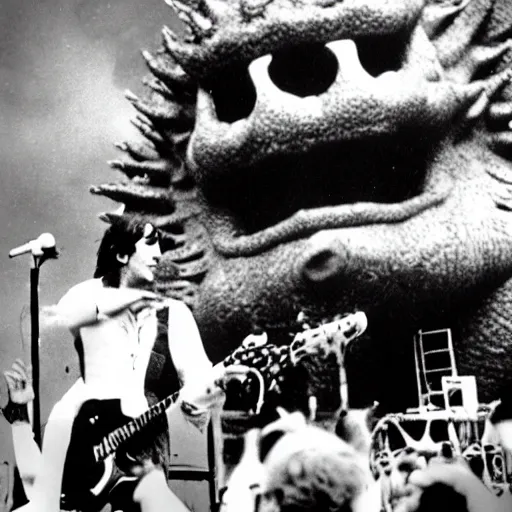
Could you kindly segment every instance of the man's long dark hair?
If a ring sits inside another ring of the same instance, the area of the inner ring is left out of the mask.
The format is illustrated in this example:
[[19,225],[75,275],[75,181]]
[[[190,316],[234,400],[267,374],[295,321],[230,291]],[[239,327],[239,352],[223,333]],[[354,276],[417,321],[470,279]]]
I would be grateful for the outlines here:
[[103,278],[103,281],[106,286],[119,287],[120,281],[120,271],[123,266],[117,259],[118,255],[127,255],[129,258],[135,251],[135,245],[143,236],[145,227],[149,220],[138,217],[129,217],[121,216],[111,219],[111,223],[105,232],[97,252],[97,259],[96,268],[94,274],[95,278]]

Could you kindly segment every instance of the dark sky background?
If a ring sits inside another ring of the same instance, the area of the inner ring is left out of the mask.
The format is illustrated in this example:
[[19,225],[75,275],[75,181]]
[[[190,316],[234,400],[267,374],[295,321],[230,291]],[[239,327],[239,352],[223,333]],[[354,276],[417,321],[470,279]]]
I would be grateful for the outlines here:
[[[134,112],[122,94],[125,88],[139,91],[146,68],[139,50],[143,48],[154,50],[160,41],[160,29],[164,24],[175,25],[175,19],[170,8],[161,0],[0,0],[0,197],[0,276],[2,287],[0,298],[0,370],[8,369],[15,357],[23,356],[29,350],[30,332],[29,302],[30,296],[29,280],[31,256],[26,255],[10,260],[7,255],[10,249],[46,232],[54,234],[61,254],[59,259],[46,262],[41,268],[40,291],[40,306],[54,304],[74,284],[92,276],[97,246],[106,225],[98,220],[98,213],[115,209],[117,204],[89,193],[88,186],[121,178],[106,165],[106,160],[119,156],[112,143],[138,136],[129,121]],[[76,359],[69,334],[50,326],[41,318],[41,395],[43,416],[76,377]],[[4,419],[0,417],[0,461],[10,457],[10,432]],[[5,396],[5,383],[0,378],[0,404]]]

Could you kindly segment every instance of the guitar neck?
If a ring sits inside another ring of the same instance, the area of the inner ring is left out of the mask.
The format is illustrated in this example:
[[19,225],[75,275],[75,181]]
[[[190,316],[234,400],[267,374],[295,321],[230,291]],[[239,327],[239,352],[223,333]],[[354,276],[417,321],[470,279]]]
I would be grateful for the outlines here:
[[94,455],[97,461],[105,460],[110,454],[114,453],[121,444],[126,441],[155,419],[165,413],[166,409],[175,402],[179,395],[179,390],[177,392],[169,396],[152,406],[146,411],[138,417],[134,418],[127,423],[111,432],[102,439],[101,443],[94,446]]
[[[97,462],[104,460],[110,455],[115,452],[120,445],[129,439],[152,421],[163,414],[169,406],[176,402],[180,392],[178,391],[173,394],[160,401],[152,406],[138,417],[134,418],[122,426],[114,430],[104,437],[100,443],[94,446],[94,455]],[[228,357],[216,366],[227,366],[229,363],[229,357]]]

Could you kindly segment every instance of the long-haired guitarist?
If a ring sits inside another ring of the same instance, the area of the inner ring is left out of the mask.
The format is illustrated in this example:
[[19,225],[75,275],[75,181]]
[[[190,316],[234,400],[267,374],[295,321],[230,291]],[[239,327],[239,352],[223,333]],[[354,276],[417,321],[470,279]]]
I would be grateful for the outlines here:
[[[190,390],[199,389],[205,378],[210,377],[212,366],[205,353],[196,324],[188,307],[179,301],[164,301],[149,290],[154,279],[154,270],[161,256],[158,232],[153,225],[145,221],[116,217],[111,222],[99,247],[94,278],[74,286],[59,302],[57,310],[73,334],[80,362],[82,377],[53,408],[47,423],[43,442],[41,466],[32,490],[31,502],[26,506],[39,512],[55,512],[59,510],[64,467],[75,417],[83,404],[92,399],[103,401],[119,399],[123,415],[134,417],[148,409],[148,403],[144,391],[148,367],[158,330],[157,310],[165,305],[168,310],[167,335],[168,347],[179,383],[187,385],[189,402],[193,402],[194,394]],[[188,510],[168,488],[163,469],[168,451],[166,440],[167,428],[166,424],[151,435],[141,435],[130,451],[133,472],[141,477],[132,497],[144,512],[159,512],[163,510],[184,511]],[[221,397],[222,391],[216,390],[214,397]]]

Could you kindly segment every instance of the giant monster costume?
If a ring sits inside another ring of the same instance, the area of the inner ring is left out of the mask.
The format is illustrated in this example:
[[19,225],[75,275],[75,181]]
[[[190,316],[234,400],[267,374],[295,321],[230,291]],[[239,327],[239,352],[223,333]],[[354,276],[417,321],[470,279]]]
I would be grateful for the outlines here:
[[[352,347],[346,359],[351,399],[355,405],[376,399],[394,408],[415,399],[412,339],[418,329],[451,327],[460,374],[477,375],[481,400],[491,399],[512,375],[512,134],[512,12],[510,0],[167,0],[183,22],[183,35],[163,29],[163,46],[153,53],[142,52],[151,72],[143,95],[126,94],[138,113],[134,123],[144,137],[117,145],[126,155],[110,164],[124,175],[123,181],[92,187],[92,192],[125,204],[125,215],[148,215],[165,231],[164,254],[158,284],[160,291],[191,303],[210,356],[217,361],[255,328],[266,329],[271,339],[291,330],[300,310],[318,321],[358,309],[367,312],[369,329]],[[172,278],[172,265],[179,266],[179,279]]]

